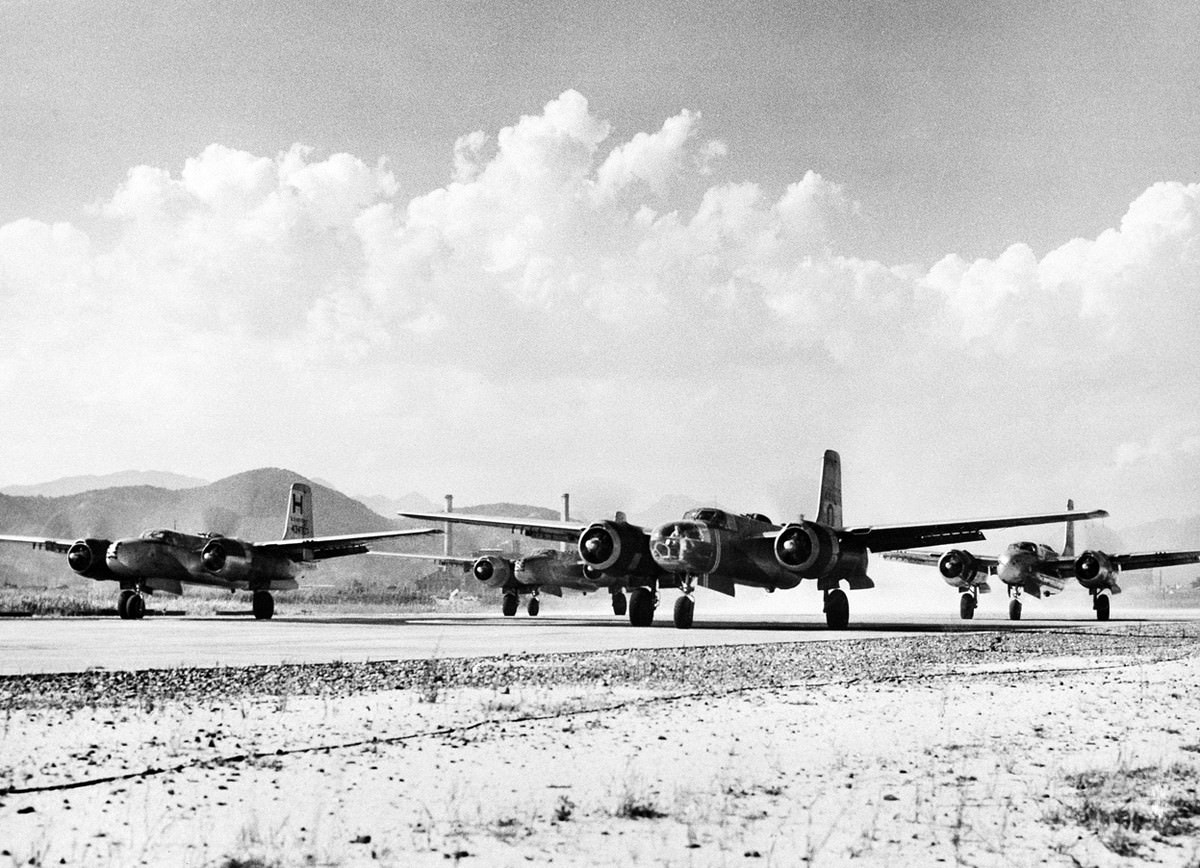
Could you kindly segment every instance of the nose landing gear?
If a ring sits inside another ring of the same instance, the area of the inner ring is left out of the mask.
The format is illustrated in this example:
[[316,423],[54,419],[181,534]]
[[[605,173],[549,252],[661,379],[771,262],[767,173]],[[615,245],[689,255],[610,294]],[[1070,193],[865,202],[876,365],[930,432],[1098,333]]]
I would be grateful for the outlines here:
[[969,590],[961,592],[960,597],[960,619],[969,620],[973,618],[977,604],[977,599],[976,594]]

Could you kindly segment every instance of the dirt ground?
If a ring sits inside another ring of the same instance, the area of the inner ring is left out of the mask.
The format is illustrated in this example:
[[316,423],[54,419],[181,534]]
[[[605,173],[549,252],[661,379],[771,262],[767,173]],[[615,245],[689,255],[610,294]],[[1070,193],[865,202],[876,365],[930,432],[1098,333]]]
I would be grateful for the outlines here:
[[[175,699],[154,694],[57,702],[0,684],[0,864],[250,866],[335,865],[929,865],[1200,866],[1200,704],[1196,701],[1200,667],[1195,628],[1185,628],[1160,641],[1120,642],[1111,654],[1082,652],[1076,638],[1048,634],[1036,640],[1037,652],[991,653],[986,633],[944,638],[935,650],[901,638],[825,648],[840,664],[827,677],[804,667],[800,678],[733,677],[776,647],[741,646],[734,652],[697,656],[687,683],[647,676],[660,652],[640,651],[641,675],[611,682],[510,678],[494,686],[463,685],[433,667],[415,687],[337,692],[209,693],[201,685]],[[883,656],[912,665],[875,665]],[[788,653],[813,655],[812,644]]]

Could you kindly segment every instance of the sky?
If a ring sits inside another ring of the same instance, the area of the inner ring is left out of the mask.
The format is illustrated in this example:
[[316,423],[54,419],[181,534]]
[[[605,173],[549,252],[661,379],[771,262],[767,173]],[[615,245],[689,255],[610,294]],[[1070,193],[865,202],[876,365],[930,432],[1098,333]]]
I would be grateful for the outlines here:
[[151,468],[213,479],[259,466],[284,466],[356,494],[455,494],[457,504],[512,500],[554,506],[564,490],[584,516],[686,496],[787,519],[813,509],[822,450],[841,451],[848,522],[893,522],[1059,509],[1068,496],[1083,508],[1108,508],[1117,526],[1197,513],[1200,283],[1199,5],[1187,2],[1088,4],[913,2],[814,3],[236,2],[0,0],[0,485]]

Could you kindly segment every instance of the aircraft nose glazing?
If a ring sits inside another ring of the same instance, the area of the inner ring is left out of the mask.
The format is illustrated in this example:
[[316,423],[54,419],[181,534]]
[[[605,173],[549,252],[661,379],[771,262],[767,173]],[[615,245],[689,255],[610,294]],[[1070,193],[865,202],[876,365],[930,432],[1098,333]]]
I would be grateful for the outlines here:
[[651,534],[650,546],[652,557],[659,566],[670,572],[701,575],[711,573],[716,568],[716,548],[712,530],[702,523],[690,521],[668,523],[657,528]]
[[1036,559],[1033,555],[1023,552],[1016,552],[1007,555],[1001,556],[998,563],[998,573],[1000,580],[1009,585],[1020,585],[1024,583],[1031,572],[1035,572]]

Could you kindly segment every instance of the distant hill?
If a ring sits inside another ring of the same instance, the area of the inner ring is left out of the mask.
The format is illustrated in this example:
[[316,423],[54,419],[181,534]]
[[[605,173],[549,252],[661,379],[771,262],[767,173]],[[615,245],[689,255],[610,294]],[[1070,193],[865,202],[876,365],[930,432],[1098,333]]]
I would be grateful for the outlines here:
[[89,475],[66,477],[44,483],[32,485],[13,485],[0,488],[0,494],[20,496],[62,497],[87,491],[120,487],[149,486],[171,490],[190,488],[206,485],[208,480],[161,471],[124,471],[105,475]]

